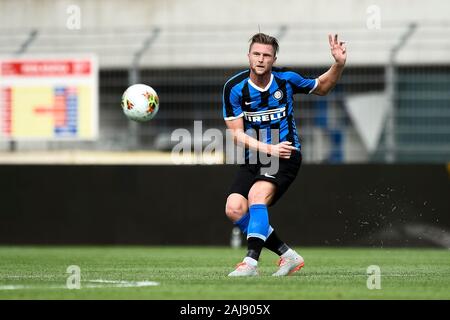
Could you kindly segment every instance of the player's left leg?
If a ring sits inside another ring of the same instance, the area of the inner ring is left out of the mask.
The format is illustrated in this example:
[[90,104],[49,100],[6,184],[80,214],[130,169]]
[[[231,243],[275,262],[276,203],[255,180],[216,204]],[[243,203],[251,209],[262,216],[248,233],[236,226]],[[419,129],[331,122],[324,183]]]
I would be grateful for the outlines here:
[[[256,176],[256,180],[269,182],[276,186],[275,190],[275,194],[272,194],[269,204],[271,206],[277,202],[287,190],[296,177],[301,165],[302,159],[300,152],[292,152],[290,159],[280,159],[278,171],[274,174],[266,174],[263,167],[259,175]],[[287,244],[280,240],[278,236],[273,231],[272,233],[265,242],[265,247],[277,253],[280,257],[278,270],[272,276],[283,276],[291,274],[304,266],[304,259],[294,250],[290,248]]]
[[[290,159],[281,159],[279,165],[279,170],[270,181],[274,181],[277,186],[276,193],[271,203],[271,205],[275,204],[287,190],[296,177],[301,165],[302,157],[300,152],[292,152]],[[266,247],[271,246],[278,249],[278,253],[280,257],[278,264],[279,268],[272,276],[284,276],[289,275],[301,269],[304,265],[304,259],[294,250],[280,240],[275,237],[271,237],[265,242],[272,242],[270,243],[266,243]],[[267,175],[260,175],[257,179],[268,179]]]

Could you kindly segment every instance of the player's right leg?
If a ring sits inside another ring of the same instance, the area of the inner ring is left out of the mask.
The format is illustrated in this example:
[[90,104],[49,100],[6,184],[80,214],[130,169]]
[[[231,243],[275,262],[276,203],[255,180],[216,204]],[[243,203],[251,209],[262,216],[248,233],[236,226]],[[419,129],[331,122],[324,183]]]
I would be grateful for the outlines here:
[[226,203],[225,209],[225,213],[230,220],[234,223],[238,222],[242,218],[247,214],[248,210],[248,206],[247,199],[243,196],[237,193],[233,193],[228,196]]
[[[237,193],[233,193],[228,196],[225,209],[225,213],[230,220],[239,227],[244,234],[247,233],[247,229],[249,221],[250,216],[251,215],[247,214],[248,208],[248,204],[247,199],[243,196]],[[257,276],[258,274],[257,267],[244,259],[244,261],[238,264],[235,270],[228,275],[230,276]]]
[[[264,246],[266,248],[280,256],[279,267],[279,271],[273,274],[277,276],[282,275],[287,275],[293,272],[293,271],[299,264],[297,260],[302,258],[283,241],[278,236],[274,229],[269,224],[269,234]],[[240,194],[236,193],[231,193],[227,199],[225,210],[226,215],[234,224],[240,228],[244,235],[246,235],[250,219],[250,215],[248,211],[248,202],[246,198]],[[239,264],[238,268],[242,269],[242,268],[246,269],[248,266]],[[251,270],[249,273],[254,274]],[[247,272],[243,272],[245,275]]]

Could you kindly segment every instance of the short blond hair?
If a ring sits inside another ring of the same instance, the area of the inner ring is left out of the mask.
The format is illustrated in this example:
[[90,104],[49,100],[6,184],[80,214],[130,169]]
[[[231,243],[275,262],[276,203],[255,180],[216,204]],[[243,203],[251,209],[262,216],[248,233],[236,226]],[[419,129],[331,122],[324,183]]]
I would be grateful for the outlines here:
[[258,33],[254,35],[253,35],[249,41],[250,41],[249,52],[250,52],[252,45],[255,43],[270,45],[273,47],[274,52],[274,56],[276,56],[277,52],[278,52],[279,48],[278,40],[276,38],[266,34],[262,33]]

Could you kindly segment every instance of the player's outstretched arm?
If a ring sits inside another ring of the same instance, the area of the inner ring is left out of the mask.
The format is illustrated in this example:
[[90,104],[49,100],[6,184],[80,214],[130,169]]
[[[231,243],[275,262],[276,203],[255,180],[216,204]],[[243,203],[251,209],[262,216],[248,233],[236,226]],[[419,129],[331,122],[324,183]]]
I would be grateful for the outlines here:
[[321,75],[318,79],[319,82],[316,88],[313,92],[314,94],[323,96],[329,93],[334,87],[341,76],[346,62],[347,54],[345,45],[345,41],[339,41],[336,33],[333,38],[332,35],[329,35],[329,41],[331,53],[335,60],[334,64],[330,68],[328,71]]
[[266,154],[281,158],[289,159],[292,151],[298,149],[292,146],[291,147],[291,142],[286,141],[280,143],[276,145],[268,144],[262,142],[256,139],[245,133],[244,126],[243,117],[232,120],[225,120],[228,129],[232,131],[234,142],[238,144],[257,151],[262,152]]

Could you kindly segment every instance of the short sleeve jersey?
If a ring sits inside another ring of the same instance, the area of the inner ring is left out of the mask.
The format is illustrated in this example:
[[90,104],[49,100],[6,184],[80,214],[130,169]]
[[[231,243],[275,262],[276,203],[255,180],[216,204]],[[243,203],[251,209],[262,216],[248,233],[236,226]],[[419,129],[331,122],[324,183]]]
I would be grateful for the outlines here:
[[[223,95],[223,117],[226,121],[244,117],[244,130],[253,129],[257,136],[258,140],[267,143],[289,141],[296,147],[300,149],[301,145],[298,137],[294,118],[293,101],[293,95],[299,93],[308,94],[313,92],[318,84],[318,80],[306,78],[295,72],[287,69],[273,68],[270,80],[266,88],[260,88],[253,83],[249,77],[250,71],[248,70],[240,72],[228,80],[224,86]],[[271,137],[274,132],[279,133],[279,139]]]

